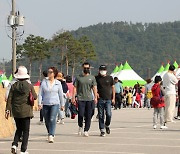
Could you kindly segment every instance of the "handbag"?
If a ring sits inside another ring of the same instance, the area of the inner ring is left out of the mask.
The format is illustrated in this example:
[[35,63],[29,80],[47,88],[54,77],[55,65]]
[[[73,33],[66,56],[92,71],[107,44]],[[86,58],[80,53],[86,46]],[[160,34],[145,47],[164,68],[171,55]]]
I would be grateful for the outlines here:
[[34,106],[34,99],[35,101],[33,94],[32,93],[31,86],[29,86],[30,88],[29,96],[28,99],[31,106]]

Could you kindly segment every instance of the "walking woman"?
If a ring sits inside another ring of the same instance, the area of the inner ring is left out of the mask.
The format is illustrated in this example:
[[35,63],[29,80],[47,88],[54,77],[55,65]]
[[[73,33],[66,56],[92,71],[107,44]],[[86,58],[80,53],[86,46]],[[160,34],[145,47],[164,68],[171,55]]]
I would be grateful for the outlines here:
[[55,132],[56,124],[56,118],[59,108],[64,108],[64,104],[63,93],[61,82],[55,79],[57,77],[58,71],[55,67],[50,67],[48,70],[48,79],[44,79],[41,84],[39,92],[38,101],[39,99],[38,105],[39,103],[39,109],[43,108],[43,112],[45,120],[45,124],[47,129],[48,135],[48,141],[49,143],[53,143],[54,141]]
[[18,74],[17,72],[14,76],[17,80],[12,86],[9,93],[7,101],[6,108],[5,118],[8,119],[9,115],[13,114],[12,115],[14,118],[16,125],[16,130],[13,143],[12,144],[11,152],[14,154],[17,154],[17,150],[19,138],[20,138],[22,134],[22,141],[21,150],[20,154],[28,154],[27,149],[29,135],[30,125],[30,120],[33,116],[33,109],[28,100],[30,91],[31,91],[34,98],[37,99],[37,95],[36,94],[33,86],[27,82],[27,78],[28,79],[31,77],[27,74],[27,70],[26,67],[22,66],[21,65],[18,69]]

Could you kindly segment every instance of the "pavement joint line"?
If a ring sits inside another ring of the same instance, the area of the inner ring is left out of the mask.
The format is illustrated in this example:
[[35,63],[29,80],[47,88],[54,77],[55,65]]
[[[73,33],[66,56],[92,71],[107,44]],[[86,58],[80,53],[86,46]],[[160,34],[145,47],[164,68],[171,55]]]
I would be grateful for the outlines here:
[[[126,144],[122,143],[124,144],[118,143],[102,143],[98,142],[100,143],[90,142],[86,143],[88,142],[56,142],[56,141],[52,144],[70,144],[85,145],[102,145],[117,146],[133,146],[148,147],[156,147],[171,148],[180,148],[180,146],[172,145],[173,146],[169,145],[158,145],[156,144],[157,145],[147,144],[148,145],[142,144],[129,144],[131,143]],[[33,143],[37,144],[35,143],[46,143],[44,142],[31,142],[31,144]]]
[[[106,139],[125,139],[130,140],[128,139],[133,140],[148,140],[146,139],[151,140],[157,140],[172,141],[179,141],[180,139],[168,138],[146,138],[148,137],[144,138],[140,138],[134,137],[135,138],[129,137],[118,137],[106,136]],[[48,137],[37,137],[35,138],[30,138],[29,141],[31,143],[37,143],[35,142],[31,142],[32,140],[45,139]],[[93,139],[98,138],[98,139],[102,137],[90,136],[92,140]],[[9,142],[7,142],[0,142],[0,143],[5,144]],[[84,137],[82,136],[76,136],[79,137]],[[68,141],[67,143],[69,143]]]
[[[134,128],[138,128],[152,126],[149,124],[147,125],[140,125],[131,127],[123,128],[111,128],[111,131],[118,130],[127,129]],[[90,131],[90,133],[93,132],[101,132],[98,130],[94,131]],[[76,132],[75,134],[77,134]]]
[[[173,133],[175,132],[169,132],[162,130],[156,131],[158,130],[151,130],[156,132],[157,133],[151,133],[147,132],[148,133],[144,132],[112,132],[112,134],[143,134],[156,135],[173,135],[173,134],[177,136],[178,135]],[[161,132],[164,132],[165,132],[165,134],[163,133]],[[157,132],[158,132],[160,132],[162,133],[158,133]],[[168,129],[167,128],[167,130],[168,130]],[[180,135],[180,134],[179,133],[179,135]]]
[[[56,150],[50,149],[52,150],[48,149],[28,149],[28,151],[39,151],[43,152],[41,151],[50,152],[76,152],[91,153],[100,153],[115,154],[146,154],[144,153],[139,153],[125,152],[119,152],[113,151],[115,152],[111,151],[91,151],[77,150]],[[4,151],[8,151],[11,149],[0,149]]]

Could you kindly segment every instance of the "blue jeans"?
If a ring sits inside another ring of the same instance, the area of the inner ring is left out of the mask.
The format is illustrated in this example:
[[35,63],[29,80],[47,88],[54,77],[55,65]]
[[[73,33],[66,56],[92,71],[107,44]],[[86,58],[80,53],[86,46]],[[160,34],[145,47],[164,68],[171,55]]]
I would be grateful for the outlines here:
[[46,127],[48,132],[48,135],[50,135],[54,136],[55,134],[56,122],[56,118],[59,108],[59,104],[55,105],[43,105],[43,111],[45,122]]
[[[111,108],[111,100],[105,100],[99,99],[98,102],[97,107],[98,107],[99,123],[99,129],[104,132],[105,125],[107,127],[109,127],[111,120],[112,115]],[[104,124],[104,111],[106,115],[106,120]]]
[[57,116],[58,120],[64,119],[65,117],[65,111],[62,111],[60,108],[58,111],[58,115]]
[[71,113],[69,108],[71,103],[69,99],[67,99],[65,105],[65,113],[66,117],[70,117]]

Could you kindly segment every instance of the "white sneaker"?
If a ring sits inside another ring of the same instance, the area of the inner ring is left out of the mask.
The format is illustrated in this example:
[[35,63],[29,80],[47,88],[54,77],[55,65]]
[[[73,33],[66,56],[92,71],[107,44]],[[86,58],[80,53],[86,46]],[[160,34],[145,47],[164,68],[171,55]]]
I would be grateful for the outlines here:
[[20,152],[20,154],[30,154],[27,152]]
[[156,129],[157,127],[157,125],[153,125],[153,129]]
[[88,137],[89,135],[87,131],[85,131],[84,134],[85,137]]
[[17,154],[17,148],[14,144],[11,148],[11,153],[13,154]]
[[20,152],[20,154],[30,154],[27,152]]
[[60,120],[57,120],[57,124],[61,123],[60,122]]
[[38,124],[40,125],[44,125],[43,121],[39,121]]
[[165,126],[161,126],[160,129],[167,129],[169,127]]
[[61,119],[60,124],[64,125],[64,119]]
[[54,143],[54,138],[51,134],[49,137],[49,143]]
[[81,127],[79,127],[78,134],[79,135],[81,136],[83,133],[83,128]]

